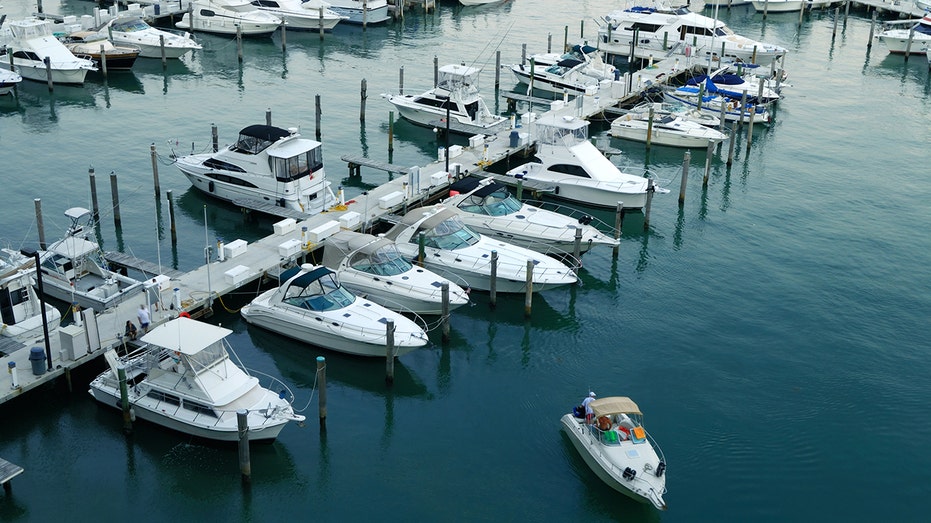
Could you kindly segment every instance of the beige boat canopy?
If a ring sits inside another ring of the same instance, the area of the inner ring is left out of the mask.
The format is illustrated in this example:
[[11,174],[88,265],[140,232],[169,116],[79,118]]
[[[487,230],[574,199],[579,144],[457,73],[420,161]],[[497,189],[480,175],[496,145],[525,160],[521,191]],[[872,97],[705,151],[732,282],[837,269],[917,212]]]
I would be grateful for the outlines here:
[[636,403],[627,397],[607,397],[592,401],[589,405],[592,409],[596,417],[625,413],[623,414],[629,414],[642,415]]

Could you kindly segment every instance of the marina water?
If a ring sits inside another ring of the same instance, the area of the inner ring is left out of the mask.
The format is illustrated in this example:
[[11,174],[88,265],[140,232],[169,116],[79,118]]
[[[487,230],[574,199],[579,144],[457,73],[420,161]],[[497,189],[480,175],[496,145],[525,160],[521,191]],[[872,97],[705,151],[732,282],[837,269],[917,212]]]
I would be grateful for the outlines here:
[[[761,15],[748,6],[721,10],[720,17],[740,34],[788,47],[789,86],[769,128],[756,127],[749,152],[742,132],[731,168],[716,153],[706,191],[700,184],[706,152],[693,152],[685,204],[676,204],[683,152],[607,139],[607,125],[592,125],[596,141],[621,149],[614,162],[659,173],[673,193],[655,197],[649,228],[638,214],[625,216],[620,254],[595,250],[585,256],[580,285],[535,295],[532,316],[525,320],[522,296],[503,296],[491,311],[486,294],[474,293],[474,305],[453,312],[448,346],[433,332],[434,346],[400,358],[393,387],[384,385],[385,364],[327,352],[251,327],[220,305],[210,321],[234,329],[231,341],[248,367],[285,378],[311,422],[286,428],[274,444],[252,446],[252,488],[241,487],[236,448],[209,445],[141,422],[126,439],[118,412],[99,406],[84,391],[105,363],[86,364],[73,374],[73,393],[62,380],[0,406],[0,456],[26,468],[0,500],[1,521],[47,521],[66,513],[74,520],[391,521],[785,521],[923,520],[931,459],[922,446],[931,439],[927,408],[929,364],[926,330],[931,319],[928,151],[931,82],[924,57],[891,57],[879,42],[869,49],[869,13],[854,8],[832,38],[833,10],[814,11],[798,26],[798,13]],[[521,43],[532,53],[561,45],[566,23],[571,41],[596,35],[594,20],[612,6],[600,1],[515,0],[471,9],[444,0],[435,15],[409,11],[404,22],[366,29],[341,25],[325,36],[288,32],[285,54],[279,38],[245,40],[241,66],[232,39],[201,35],[205,49],[163,69],[159,60],[140,60],[131,73],[91,77],[83,88],[22,83],[15,97],[0,98],[0,180],[3,203],[0,237],[17,247],[37,245],[33,200],[40,197],[49,242],[67,227],[62,212],[72,206],[90,207],[87,169],[94,167],[101,206],[109,210],[109,172],[118,175],[123,227],[114,228],[112,211],[103,211],[98,230],[103,246],[186,271],[203,263],[204,243],[241,238],[251,241],[271,233],[272,218],[251,219],[194,191],[168,156],[207,148],[213,123],[223,144],[271,110],[274,124],[314,132],[314,95],[321,95],[326,174],[352,197],[390,175],[363,169],[363,182],[351,181],[339,155],[362,153],[387,162],[388,105],[377,94],[396,90],[402,63],[405,93],[430,88],[434,61],[484,66],[483,91],[490,105],[504,110],[493,89],[495,50],[506,64],[520,60]],[[591,388],[601,396],[626,394],[639,403],[668,460],[668,511],[661,514],[613,491],[591,472],[560,430],[559,421]],[[415,166],[434,160],[439,143],[431,130],[396,122],[392,163]],[[326,356],[329,415],[324,433],[316,421],[315,357]],[[168,188],[176,195],[179,244],[172,250],[164,199]],[[46,13],[90,14],[93,2],[44,2]],[[149,148],[154,142],[160,155],[161,202],[154,199]],[[221,304],[234,312],[258,290],[246,288]],[[10,20],[29,14],[35,6],[5,0]],[[359,124],[361,79],[367,79],[366,120]],[[502,73],[502,91],[514,88],[513,79]]]

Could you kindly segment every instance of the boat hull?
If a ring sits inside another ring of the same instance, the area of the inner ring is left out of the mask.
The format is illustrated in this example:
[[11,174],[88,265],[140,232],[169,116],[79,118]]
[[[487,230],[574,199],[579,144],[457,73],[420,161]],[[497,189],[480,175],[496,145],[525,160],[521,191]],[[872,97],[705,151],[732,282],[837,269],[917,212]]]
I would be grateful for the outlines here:
[[[431,112],[412,104],[413,96],[405,95],[394,95],[387,97],[387,101],[396,107],[400,116],[413,123],[421,126],[433,128],[437,122],[446,118],[445,111]],[[471,135],[482,134],[490,135],[495,134],[510,127],[510,120],[503,117],[487,124],[476,123],[461,115],[450,114],[451,121],[455,121],[455,127],[451,126],[450,131],[458,133]]]
[[808,3],[807,0],[755,0],[751,2],[757,12],[777,13],[782,12],[796,12],[801,10],[803,6]]
[[[208,20],[195,16],[193,30],[198,31],[226,35],[235,35],[240,34],[244,36],[269,36],[279,28],[280,22],[267,21],[269,22],[243,20],[240,18],[224,18],[214,17]],[[189,19],[189,14],[185,13],[182,18],[175,26],[179,29],[192,29]]]
[[[376,8],[369,8],[365,10],[358,8],[337,5],[331,4],[329,9],[341,15],[347,17],[342,22],[353,24],[379,24],[387,22],[390,18],[390,14],[388,9],[388,5],[386,2],[384,5]],[[358,4],[359,2],[353,2]]]
[[[87,73],[90,69],[78,67],[70,68],[51,68],[51,79],[54,84],[64,84],[81,85],[84,83]],[[48,74],[44,64],[31,61],[27,61],[14,58],[14,64],[15,71],[25,79],[43,82],[48,82]],[[0,67],[9,70],[9,63],[0,63]]]
[[[660,145],[672,147],[693,148],[699,148],[706,147],[710,144],[720,143],[726,136],[719,132],[711,129],[698,130],[696,134],[678,132],[655,126],[649,130],[650,138],[649,142],[653,145]],[[648,136],[648,122],[636,120],[628,122],[615,122],[610,129],[610,135],[617,138],[646,143]]]
[[65,303],[76,303],[85,309],[92,308],[96,311],[103,311],[124,302],[141,296],[144,290],[143,283],[116,275],[109,282],[95,275],[87,275],[76,280],[73,285],[69,282],[61,279],[43,269],[43,289],[46,294]]

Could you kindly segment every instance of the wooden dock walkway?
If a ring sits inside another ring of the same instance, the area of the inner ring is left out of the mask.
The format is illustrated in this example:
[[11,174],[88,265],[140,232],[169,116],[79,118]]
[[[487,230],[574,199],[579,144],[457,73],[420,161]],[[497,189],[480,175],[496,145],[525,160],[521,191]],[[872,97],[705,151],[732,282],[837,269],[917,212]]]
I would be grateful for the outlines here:
[[1,458],[0,459],[0,482],[3,486],[4,491],[9,492],[11,491],[11,486],[10,481],[15,477],[24,472],[24,469],[20,466],[9,462]]

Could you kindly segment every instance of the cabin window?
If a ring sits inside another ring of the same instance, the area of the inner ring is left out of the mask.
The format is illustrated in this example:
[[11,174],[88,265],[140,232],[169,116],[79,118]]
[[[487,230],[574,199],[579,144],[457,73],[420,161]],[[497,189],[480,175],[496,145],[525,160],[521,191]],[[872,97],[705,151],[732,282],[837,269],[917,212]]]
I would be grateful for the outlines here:
[[42,62],[44,60],[35,53],[30,51],[24,51],[18,50],[13,53],[13,57],[16,58],[25,59],[34,61],[38,61]]
[[259,7],[274,8],[280,8],[278,1],[266,0],[252,0],[251,4]]
[[322,168],[322,147],[317,147],[313,149],[290,158],[275,158],[274,160],[276,177],[279,182],[290,182],[311,174]]
[[[438,224],[432,229],[425,232],[425,246],[445,250],[454,250],[463,248],[469,245],[473,245],[479,241],[480,237],[465,225],[458,216],[454,216],[443,221]],[[419,243],[419,238],[414,236],[410,243]]]
[[632,32],[636,30],[642,33],[654,33],[660,29],[663,25],[656,24],[652,24],[640,22],[636,22],[630,26],[625,28],[625,31],[629,31]]
[[[413,101],[418,104],[423,105],[439,108],[445,110],[450,100],[446,99],[438,100],[430,98],[424,97],[418,97]],[[453,110],[452,106],[450,109]]]
[[201,9],[199,14],[202,16],[207,17],[211,17],[215,16],[215,12],[211,10],[205,9]]
[[583,178],[590,178],[590,177],[583,167],[571,164],[554,164],[548,168],[549,171],[559,173],[566,174]]
[[233,164],[212,158],[211,158],[203,162],[204,167],[211,169],[220,170],[231,171],[236,172],[245,173],[246,171],[240,167]]
[[170,404],[176,406],[180,406],[181,404],[180,398],[176,396],[164,393],[164,392],[156,390],[152,390],[147,393],[147,397],[153,398],[157,401]]
[[183,406],[187,409],[192,411],[198,414],[202,414],[210,416],[215,418],[218,417],[214,409],[208,406],[189,400],[185,400]]

